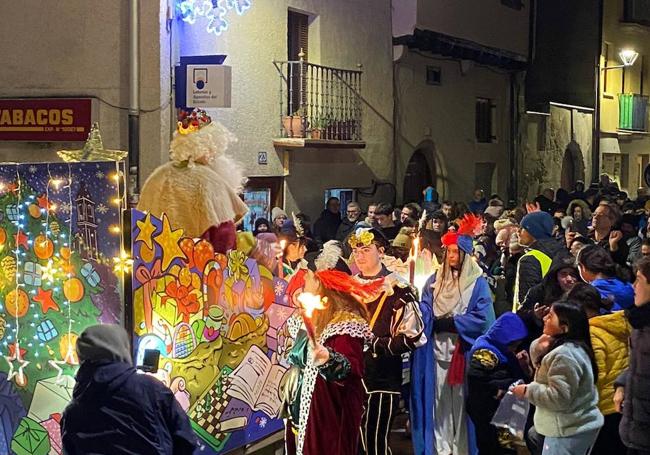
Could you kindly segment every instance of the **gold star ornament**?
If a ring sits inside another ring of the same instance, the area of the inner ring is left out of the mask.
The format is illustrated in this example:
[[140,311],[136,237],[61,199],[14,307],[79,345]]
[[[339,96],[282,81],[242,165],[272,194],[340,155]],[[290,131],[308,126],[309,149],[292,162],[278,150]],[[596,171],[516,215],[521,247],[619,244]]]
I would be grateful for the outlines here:
[[140,220],[136,221],[136,224],[139,229],[139,232],[135,240],[136,241],[142,241],[151,251],[153,248],[152,234],[156,231],[156,227],[151,223],[151,216],[148,212],[144,220]]
[[79,150],[62,150],[57,152],[58,156],[66,162],[97,161],[123,161],[128,155],[128,151],[116,150],[108,150],[104,148],[98,123],[96,121],[92,126],[83,149]]
[[161,246],[163,258],[162,259],[162,267],[163,271],[166,271],[172,262],[177,258],[186,259],[187,257],[179,245],[179,241],[183,235],[183,229],[172,230],[167,215],[163,213],[162,218],[163,224],[161,233],[154,237],[154,240]]

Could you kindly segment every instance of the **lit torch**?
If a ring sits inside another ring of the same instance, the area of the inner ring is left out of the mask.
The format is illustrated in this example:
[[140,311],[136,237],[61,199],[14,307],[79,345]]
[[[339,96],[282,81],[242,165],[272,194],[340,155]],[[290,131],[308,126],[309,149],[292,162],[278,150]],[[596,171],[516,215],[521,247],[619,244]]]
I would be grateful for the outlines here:
[[302,292],[297,298],[301,305],[301,312],[309,338],[314,344],[316,340],[315,334],[315,330],[311,319],[315,310],[322,310],[326,308],[327,298],[307,292]]
[[419,252],[419,243],[420,241],[419,236],[414,238],[411,249],[409,253],[408,261],[409,265],[409,282],[413,287],[415,279],[415,273],[416,263]]
[[284,251],[286,247],[286,240],[282,240],[279,242],[280,246],[280,251],[276,257],[277,258],[278,266],[278,276],[280,279],[284,279],[283,264],[283,259]]

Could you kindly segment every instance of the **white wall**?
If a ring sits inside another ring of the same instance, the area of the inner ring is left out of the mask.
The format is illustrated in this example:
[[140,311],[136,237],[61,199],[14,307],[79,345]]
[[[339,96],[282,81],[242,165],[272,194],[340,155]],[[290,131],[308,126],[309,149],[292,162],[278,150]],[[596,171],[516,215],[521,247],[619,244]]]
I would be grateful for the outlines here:
[[[17,8],[3,8],[0,30],[0,54],[4,60],[0,68],[0,97],[96,96],[115,106],[128,107],[128,3],[124,1],[70,0],[53,3],[42,0],[23,0]],[[140,46],[142,54],[141,77],[141,104],[144,109],[153,109],[164,103],[167,93],[161,93],[161,82],[160,25],[162,12],[157,1],[141,1],[141,21]],[[168,108],[141,114],[142,130],[140,138],[142,161],[141,175],[146,175],[163,160],[162,149],[169,129],[160,129],[161,122],[168,124]],[[33,143],[0,141],[0,161],[58,161],[55,151],[60,149],[81,148],[84,143]],[[96,118],[99,122],[106,148],[126,150],[128,144],[127,110],[114,108],[103,102],[97,102]]]
[[[507,197],[507,189],[509,169],[508,157],[509,143],[509,75],[504,72],[475,65],[465,66],[466,71],[461,72],[460,62],[437,58],[431,55],[409,51],[396,64],[397,93],[396,98],[399,108],[399,153],[397,173],[401,182],[407,164],[416,148],[421,142],[429,140],[435,144],[436,157],[427,156],[428,161],[436,160],[437,188],[441,198],[463,201],[470,199],[474,188],[474,163],[479,162],[494,162],[497,166],[497,191],[503,197]],[[497,106],[497,143],[477,143],[475,139],[475,102],[477,97],[491,98]],[[426,85],[425,74],[427,65],[439,66],[442,71],[442,86]]]
[[[176,22],[174,42],[179,43],[183,55],[228,54],[225,64],[232,66],[232,108],[211,111],[240,139],[231,151],[244,165],[249,176],[279,176],[283,174],[282,152],[274,150],[272,139],[280,132],[279,77],[272,60],[287,60],[287,13],[290,8],[310,15],[309,60],[314,63],[346,69],[356,69],[358,63],[363,65],[362,95],[368,104],[363,107],[363,138],[367,144],[366,150],[298,150],[290,152],[290,175],[286,178],[285,205],[288,210],[299,210],[315,216],[323,209],[323,191],[329,187],[370,186],[371,179],[392,180],[392,132],[391,127],[393,102],[391,65],[392,57],[390,0],[362,0],[351,2],[344,0],[319,1],[315,0],[257,0],[243,16],[232,15],[229,29],[219,38],[208,36],[199,20],[194,26]],[[258,151],[268,151],[268,165],[257,165]]]

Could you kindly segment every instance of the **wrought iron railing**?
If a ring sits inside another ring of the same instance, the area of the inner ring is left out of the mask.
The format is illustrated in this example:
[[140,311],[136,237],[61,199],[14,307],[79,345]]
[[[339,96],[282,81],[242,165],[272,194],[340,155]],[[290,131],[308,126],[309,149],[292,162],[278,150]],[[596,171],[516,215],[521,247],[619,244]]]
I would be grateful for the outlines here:
[[362,70],[348,70],[318,65],[304,61],[302,52],[299,61],[273,61],[280,76],[280,137],[292,137],[318,139],[358,141],[362,141],[362,119],[361,92]]

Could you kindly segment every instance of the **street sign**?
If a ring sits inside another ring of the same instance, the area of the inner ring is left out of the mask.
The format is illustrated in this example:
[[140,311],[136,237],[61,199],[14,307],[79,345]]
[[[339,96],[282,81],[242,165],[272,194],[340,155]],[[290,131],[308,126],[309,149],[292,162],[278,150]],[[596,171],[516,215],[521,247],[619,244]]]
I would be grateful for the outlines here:
[[188,106],[200,108],[218,108],[231,107],[231,67],[223,65],[200,65],[187,65],[186,98],[186,102]]
[[93,119],[93,99],[89,98],[25,98],[23,99],[0,99],[0,140],[9,141],[54,142],[86,141]]

